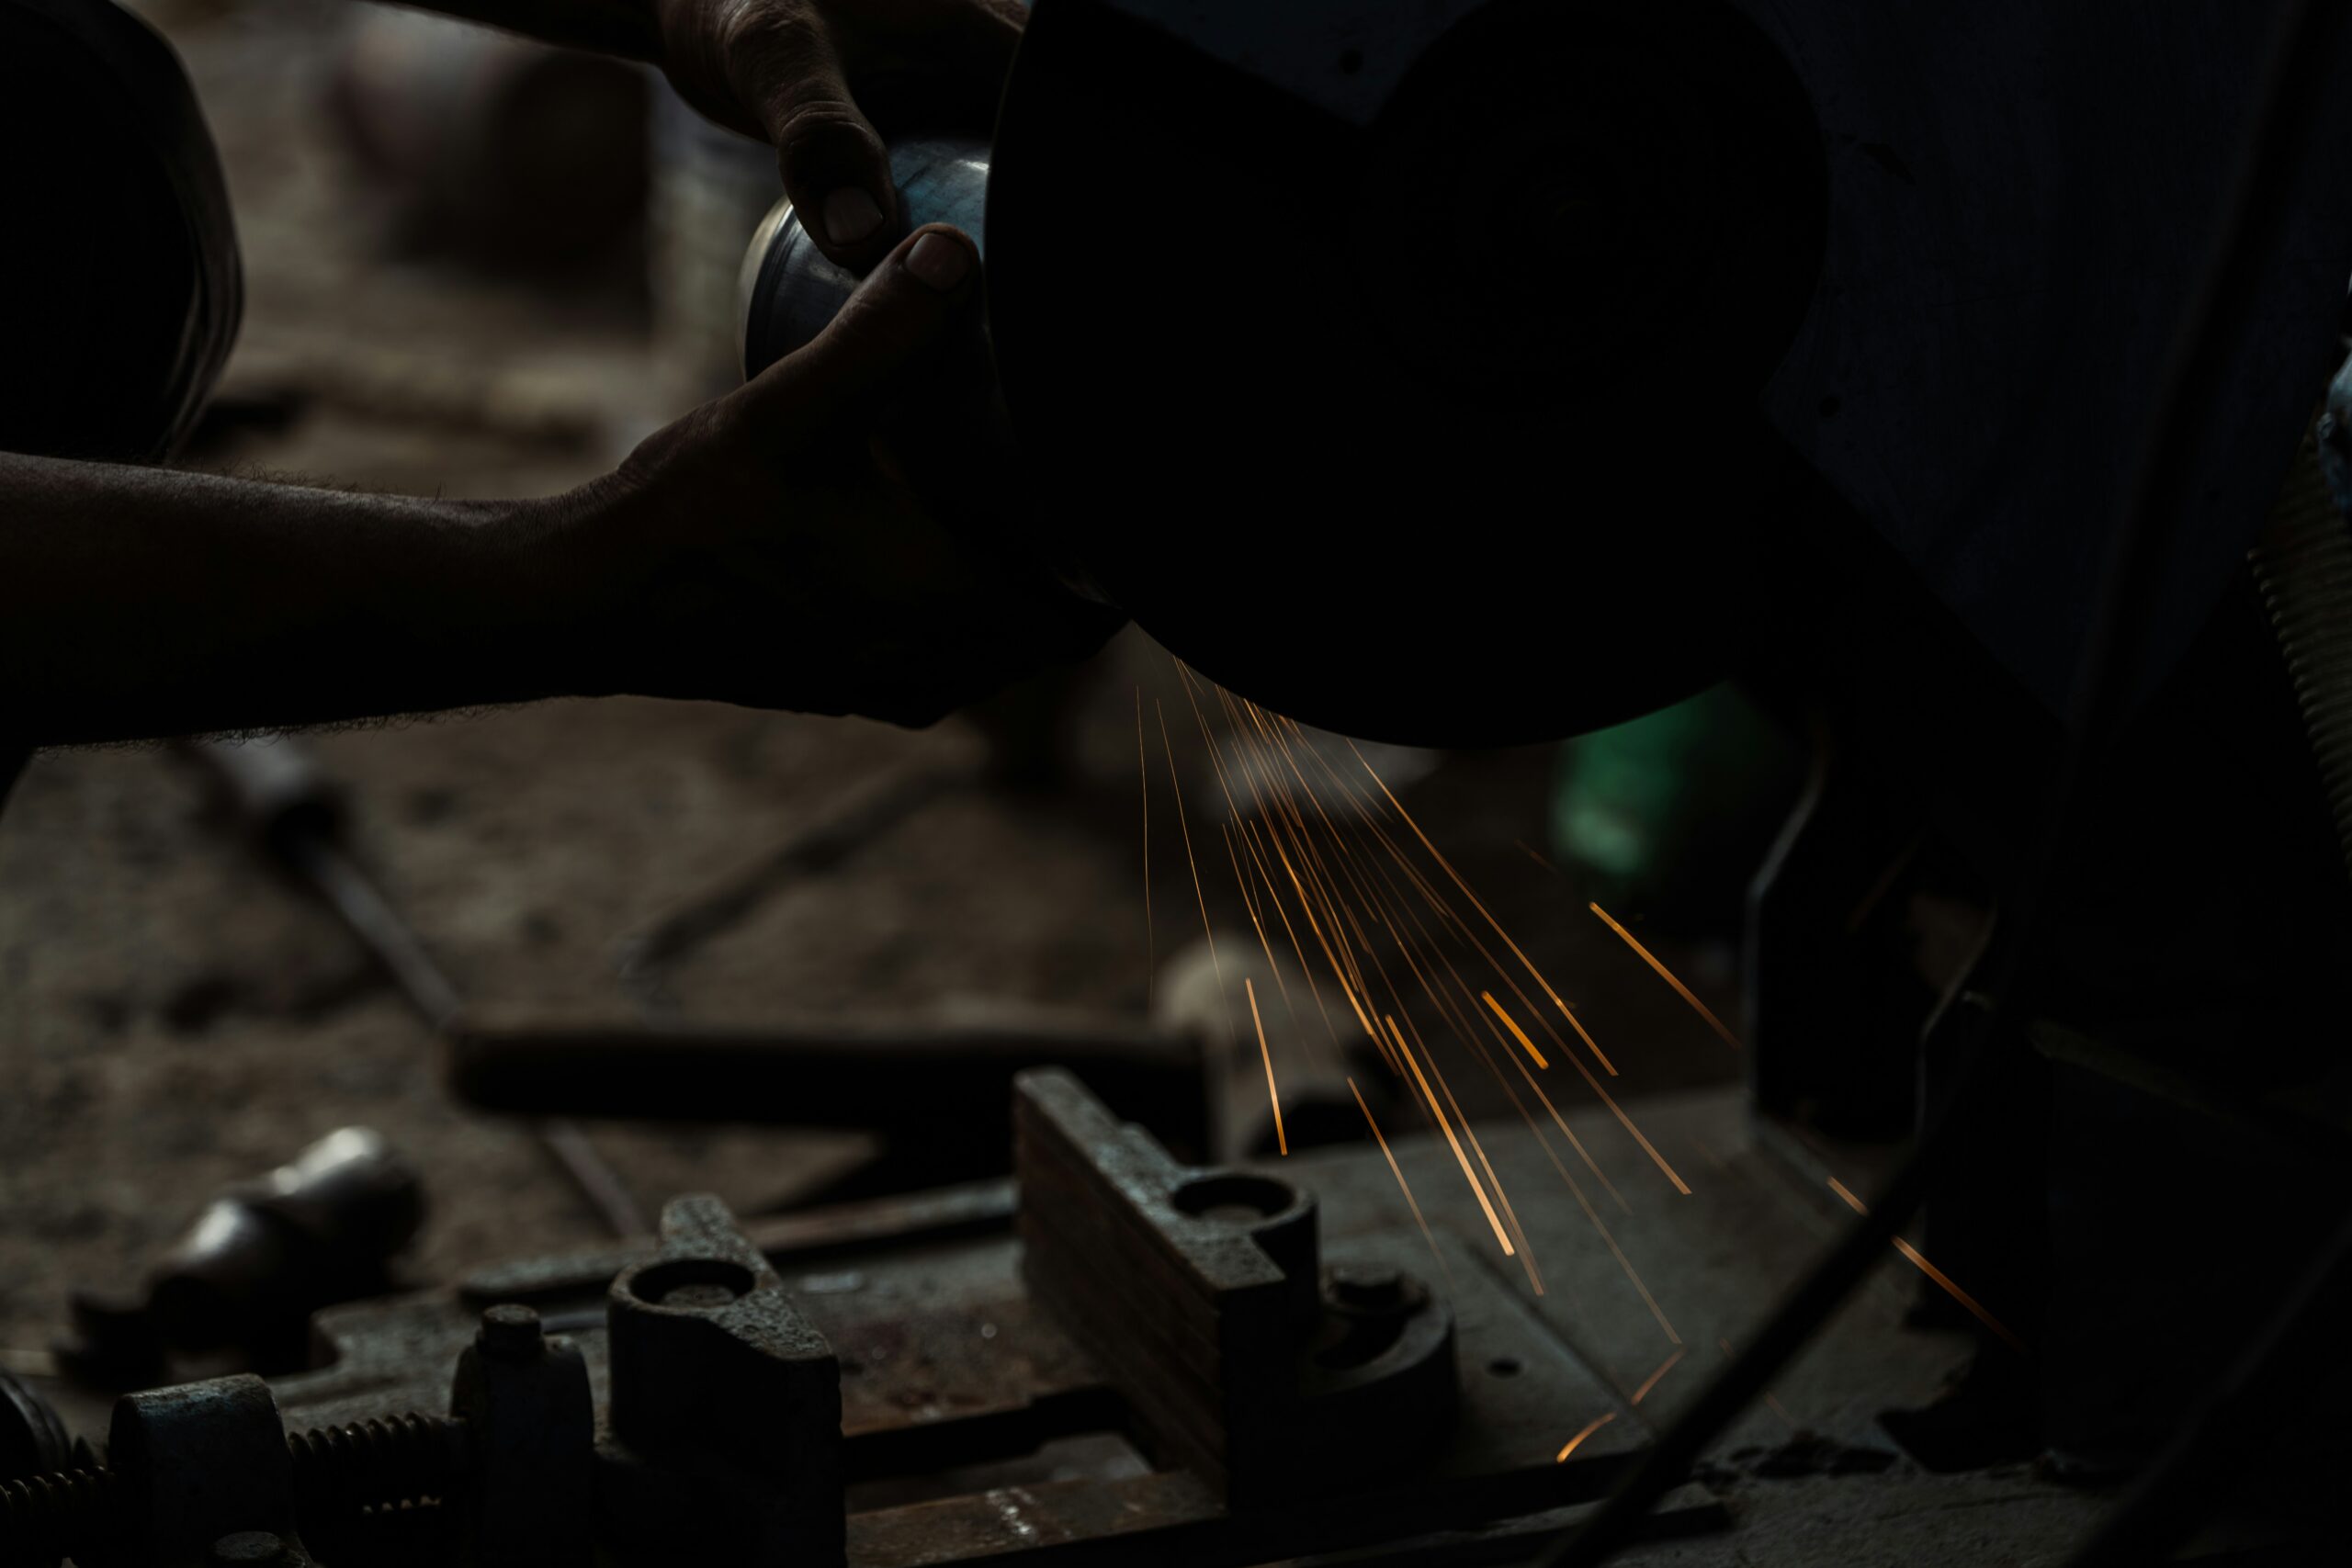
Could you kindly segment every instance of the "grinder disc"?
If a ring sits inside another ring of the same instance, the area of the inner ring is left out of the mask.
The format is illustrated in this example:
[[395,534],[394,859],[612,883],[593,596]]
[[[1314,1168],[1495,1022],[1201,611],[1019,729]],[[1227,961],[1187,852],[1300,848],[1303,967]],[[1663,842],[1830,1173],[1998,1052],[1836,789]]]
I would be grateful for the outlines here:
[[[1601,12],[1540,0],[1490,6],[1428,40],[1373,111],[1354,117],[1098,0],[1045,0],[1033,17],[1000,118],[988,212],[991,322],[1007,397],[1059,533],[1058,551],[1173,651],[1209,676],[1283,712],[1360,735],[1427,744],[1529,740],[1633,716],[1718,677],[1742,618],[1741,588],[1792,467],[1756,403],[1813,291],[1824,217],[1818,134],[1796,79],[1761,32],[1717,0],[1668,0]],[[1363,46],[1333,43],[1315,62],[1338,83],[1364,74]]]

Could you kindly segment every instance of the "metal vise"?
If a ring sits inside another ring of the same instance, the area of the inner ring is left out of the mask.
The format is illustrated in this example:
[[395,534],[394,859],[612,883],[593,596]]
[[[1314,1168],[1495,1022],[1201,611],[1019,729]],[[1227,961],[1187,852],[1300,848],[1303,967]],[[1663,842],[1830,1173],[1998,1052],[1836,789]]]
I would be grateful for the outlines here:
[[[133,1395],[118,1415],[112,1463],[0,1483],[0,1562],[92,1557],[120,1568],[188,1567],[246,1550],[360,1568],[430,1560],[479,1568],[560,1568],[707,1560],[807,1568],[862,1562],[944,1567],[977,1561],[1253,1562],[1535,1513],[1588,1499],[1641,1440],[1628,1420],[1562,1465],[1549,1443],[1563,1409],[1624,1414],[1619,1402],[1498,1279],[1457,1247],[1443,1299],[1399,1267],[1410,1233],[1339,1228],[1326,1265],[1315,1197],[1256,1169],[1186,1167],[1058,1068],[1015,1080],[1018,1206],[1001,1184],[741,1226],[715,1197],[673,1199],[653,1247],[515,1261],[440,1291],[331,1309],[315,1325],[329,1364],[270,1384],[247,1377]],[[1088,1472],[1008,1483],[998,1478],[1057,1440],[1100,1438],[1128,1450]],[[1334,1194],[1349,1189],[1348,1156],[1325,1156]],[[245,1456],[225,1485],[210,1456]]]

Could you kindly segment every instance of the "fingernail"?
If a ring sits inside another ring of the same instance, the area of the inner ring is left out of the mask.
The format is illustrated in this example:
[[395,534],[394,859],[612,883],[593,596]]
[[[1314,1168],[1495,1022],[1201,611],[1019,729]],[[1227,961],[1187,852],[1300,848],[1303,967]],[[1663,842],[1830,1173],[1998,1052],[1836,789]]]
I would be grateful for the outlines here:
[[854,244],[872,235],[884,223],[884,215],[872,197],[863,189],[852,186],[836,190],[825,199],[822,208],[824,228],[828,241],[834,245]]
[[906,267],[926,285],[942,293],[952,291],[969,275],[974,256],[966,243],[940,231],[923,233],[904,259]]

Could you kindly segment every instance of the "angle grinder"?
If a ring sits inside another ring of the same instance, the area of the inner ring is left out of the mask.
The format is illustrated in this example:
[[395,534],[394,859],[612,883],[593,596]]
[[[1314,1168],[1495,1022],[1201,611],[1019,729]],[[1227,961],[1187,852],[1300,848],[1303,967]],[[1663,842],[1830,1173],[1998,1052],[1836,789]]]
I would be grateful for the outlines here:
[[[1415,744],[1495,744],[1565,736],[1647,711],[1719,679],[1835,612],[1815,520],[1828,509],[1849,520],[2030,704],[2062,712],[2094,597],[2113,497],[2221,209],[2278,0],[2221,11],[2112,17],[2035,0],[1855,11],[1836,0],[1037,0],[989,138],[909,138],[894,149],[907,222],[957,221],[984,246],[990,387],[973,412],[1017,444],[1043,558],[1209,677],[1274,709],[1348,733]],[[2284,181],[2289,194],[2210,406],[2142,646],[2130,651],[2150,687],[2181,654],[2239,566],[2329,369],[2352,246],[2352,96],[2334,94]],[[811,336],[853,287],[779,210],[746,260],[745,364],[754,368]]]

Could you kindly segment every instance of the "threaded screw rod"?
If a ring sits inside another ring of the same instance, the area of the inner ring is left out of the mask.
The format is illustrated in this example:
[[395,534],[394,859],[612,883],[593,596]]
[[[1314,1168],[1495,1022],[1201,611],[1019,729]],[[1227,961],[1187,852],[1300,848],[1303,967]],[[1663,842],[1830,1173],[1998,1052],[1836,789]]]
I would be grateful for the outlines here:
[[302,1511],[324,1516],[356,1512],[360,1508],[405,1501],[446,1498],[463,1472],[464,1423],[459,1419],[412,1413],[288,1434],[288,1442],[293,1462],[296,1495]]
[[48,1565],[66,1556],[79,1558],[102,1532],[104,1521],[115,1517],[114,1498],[119,1483],[115,1473],[100,1467],[51,1472],[19,1479],[0,1481],[0,1565]]
[[[288,1434],[298,1509],[307,1517],[322,1518],[356,1515],[365,1507],[448,1496],[464,1472],[465,1424],[462,1419],[412,1413]],[[61,1557],[80,1555],[112,1531],[121,1514],[120,1474],[107,1467],[89,1467],[0,1482],[0,1568],[51,1563]]]

